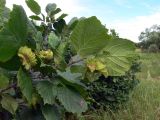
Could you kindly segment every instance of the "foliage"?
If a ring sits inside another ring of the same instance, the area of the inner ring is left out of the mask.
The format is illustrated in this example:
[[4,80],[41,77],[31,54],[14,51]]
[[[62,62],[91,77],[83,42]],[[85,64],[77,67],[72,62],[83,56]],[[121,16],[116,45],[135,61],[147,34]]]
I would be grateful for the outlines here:
[[154,47],[155,45],[154,49],[156,47],[159,52],[160,46],[160,26],[158,25],[153,25],[153,26],[149,28],[145,28],[147,29],[143,32],[142,31],[139,37],[140,43],[138,43],[138,46],[142,48],[144,50],[148,50],[150,51],[148,52],[153,52],[149,50],[149,49],[150,45],[155,44]]
[[135,86],[139,83],[139,81],[136,77],[136,73],[140,71],[140,62],[138,62],[138,59],[133,62],[131,67],[130,69],[125,75],[121,76],[110,76],[106,78],[103,76],[102,76],[96,81],[89,84],[89,91],[90,95],[93,100],[92,100],[90,108],[93,109],[101,108],[105,110],[111,109],[112,110],[118,110],[120,106],[121,105],[125,103],[129,100],[130,94],[133,90]]
[[1,0],[0,3],[0,17],[1,15],[0,20],[0,30],[2,28],[5,22],[7,22],[8,18],[9,18],[9,14],[10,10],[6,7],[5,6],[6,3],[5,0]]
[[[62,10],[55,5],[57,4],[48,4],[46,7],[47,16],[41,13],[41,9],[37,2],[33,0],[26,0],[26,3],[30,9],[35,14],[28,18],[22,6],[14,5],[7,22],[3,26],[2,30],[0,32],[0,65],[1,71],[0,82],[2,82],[0,87],[1,105],[1,114],[9,119],[36,119],[44,119],[48,120],[57,119],[63,119],[65,113],[73,113],[78,116],[79,116],[88,109],[88,96],[86,83],[90,83],[103,75],[108,76],[120,76],[125,74],[125,72],[129,70],[135,55],[134,53],[135,47],[132,42],[125,40],[121,41],[117,39],[113,40],[107,32],[107,30],[95,16],[87,18],[82,18],[80,19],[74,18],[67,24],[64,19],[68,14],[62,14],[58,17],[54,17]],[[91,58],[96,59],[97,70],[90,71],[87,60]],[[4,5],[0,8],[4,9]],[[102,70],[102,65],[104,66]]]
[[116,111],[110,110],[106,111],[102,110],[97,111],[93,111],[84,116],[86,120],[158,120],[160,117],[160,108],[159,110],[160,103],[159,101],[160,97],[160,93],[159,95],[160,89],[160,83],[159,79],[153,80],[148,80],[144,79],[146,80],[140,80],[140,81],[139,85],[135,88],[131,96],[131,99],[128,101],[126,106],[121,106],[119,110],[115,112]]
[[151,44],[148,49],[149,52],[151,52],[155,53],[159,51],[159,49],[156,44]]
[[117,32],[116,33],[115,29],[110,29],[110,34],[113,40],[114,39],[119,38],[119,36]]

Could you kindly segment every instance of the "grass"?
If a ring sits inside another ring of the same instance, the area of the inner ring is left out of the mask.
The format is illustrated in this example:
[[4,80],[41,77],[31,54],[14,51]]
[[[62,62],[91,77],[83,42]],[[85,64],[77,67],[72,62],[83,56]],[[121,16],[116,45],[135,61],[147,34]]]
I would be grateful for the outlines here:
[[160,54],[154,54],[144,53],[140,53],[141,58],[142,66],[141,72],[137,74],[137,76],[140,80],[140,84],[136,87],[131,96],[131,98],[129,102],[127,104],[125,108],[123,105],[119,111],[115,113],[109,110],[108,112],[104,112],[104,111],[92,113],[88,118],[87,120],[160,120]]
[[146,80],[148,81],[141,81],[141,82],[134,92],[132,96],[132,99],[128,102],[127,107],[123,108],[116,113],[112,113],[112,115],[110,112],[106,112],[103,117],[104,119],[105,120],[160,120],[160,81],[152,81]]
[[149,80],[151,79],[156,80],[160,80],[160,54],[158,53],[140,53],[141,60],[140,60],[142,63],[141,68],[142,66],[141,71],[137,76],[139,79],[144,80],[149,79]]

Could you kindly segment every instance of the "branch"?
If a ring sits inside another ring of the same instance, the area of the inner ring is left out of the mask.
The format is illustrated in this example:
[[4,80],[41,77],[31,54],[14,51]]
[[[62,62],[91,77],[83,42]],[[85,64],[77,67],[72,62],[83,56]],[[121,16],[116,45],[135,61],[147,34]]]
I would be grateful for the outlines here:
[[76,63],[78,63],[84,60],[85,58],[81,59],[80,59],[76,61],[70,61],[67,66],[70,66]]

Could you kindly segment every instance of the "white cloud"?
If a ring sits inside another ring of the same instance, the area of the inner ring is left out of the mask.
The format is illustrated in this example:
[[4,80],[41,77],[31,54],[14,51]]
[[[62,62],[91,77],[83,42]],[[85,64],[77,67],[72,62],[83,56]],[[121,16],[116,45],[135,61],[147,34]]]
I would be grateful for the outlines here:
[[114,1],[117,5],[122,6],[128,8],[132,8],[132,6],[128,4],[128,0],[114,0]]
[[110,28],[114,28],[119,34],[120,37],[127,38],[135,42],[138,42],[138,36],[139,36],[141,32],[145,30],[145,28],[148,28],[155,24],[159,24],[160,26],[160,13],[154,13],[154,14],[146,16],[138,16],[134,18],[127,20],[114,21],[110,24],[105,25]]
[[150,13],[160,12],[160,5],[158,4],[153,6],[153,5],[146,2],[142,2],[143,7],[146,7]]
[[[36,0],[39,4],[41,7],[43,11],[42,10],[43,14],[45,11],[44,11],[47,4],[50,3],[55,3],[58,5],[56,6],[62,9],[62,12],[67,13],[69,13],[69,18],[75,17],[76,16],[80,14],[81,12],[86,10],[86,8],[80,5],[79,1],[77,0]],[[6,4],[7,2],[6,6],[10,8],[12,8],[13,4],[22,5],[26,11],[28,15],[31,15],[32,13],[27,6],[25,2],[25,0],[6,0]]]

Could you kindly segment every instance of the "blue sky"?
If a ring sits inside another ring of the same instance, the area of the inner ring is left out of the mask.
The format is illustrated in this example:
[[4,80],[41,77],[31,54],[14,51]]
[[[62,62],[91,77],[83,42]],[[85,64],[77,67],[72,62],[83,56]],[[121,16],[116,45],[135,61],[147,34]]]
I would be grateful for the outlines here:
[[[42,9],[44,9],[47,3],[57,3],[58,7],[60,7],[63,11],[64,12],[69,14],[68,18],[67,16],[67,21],[73,17],[75,16],[80,17],[84,16],[85,17],[93,16],[93,15],[98,17],[102,22],[102,24],[105,24],[107,28],[113,28],[118,32],[120,37],[127,38],[133,41],[138,42],[138,37],[141,31],[146,30],[144,29],[151,26],[154,24],[159,24],[160,26],[160,0],[44,0],[36,0],[42,7]],[[26,10],[28,15],[32,14],[31,13],[30,10],[26,7],[25,2],[25,0],[7,0],[7,6],[11,8],[13,3],[23,5]]]
[[[103,17],[104,20],[108,22],[110,22],[112,20],[123,19],[127,19],[138,16],[144,16],[149,15],[157,11],[160,11],[160,0],[81,0],[79,1],[81,5],[82,6],[87,9],[88,9],[88,12],[89,15],[93,15],[96,14],[98,16]],[[84,12],[80,14],[82,15],[86,15],[85,12],[87,12],[87,11],[82,11]]]

